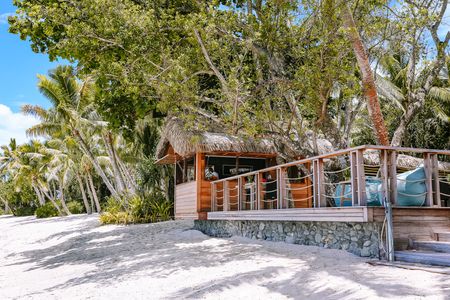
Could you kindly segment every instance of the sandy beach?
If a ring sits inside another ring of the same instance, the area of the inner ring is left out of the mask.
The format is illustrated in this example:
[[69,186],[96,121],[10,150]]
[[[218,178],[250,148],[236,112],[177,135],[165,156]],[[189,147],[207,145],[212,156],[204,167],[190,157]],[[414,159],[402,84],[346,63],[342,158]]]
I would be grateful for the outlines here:
[[224,239],[212,238],[192,229],[192,221],[173,221],[155,224],[124,226],[100,226],[96,215],[37,220],[33,217],[0,217],[0,299],[320,299],[450,299],[450,276],[423,271],[368,265],[366,260],[343,251],[238,238]]

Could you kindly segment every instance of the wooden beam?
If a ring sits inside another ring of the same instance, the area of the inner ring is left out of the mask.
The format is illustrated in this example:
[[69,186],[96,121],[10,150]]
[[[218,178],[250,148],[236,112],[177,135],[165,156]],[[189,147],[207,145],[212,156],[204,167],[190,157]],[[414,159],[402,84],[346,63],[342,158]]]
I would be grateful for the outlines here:
[[433,206],[433,196],[432,179],[432,175],[431,162],[430,153],[424,153],[424,167],[426,179],[425,182],[427,191],[426,194],[426,206],[430,206],[429,207]]
[[367,205],[366,184],[365,176],[364,161],[364,150],[357,150],[356,152],[357,174],[357,181],[358,205],[361,206],[365,206]]
[[229,183],[228,181],[224,181],[223,186],[223,211],[228,211],[229,203],[229,191],[228,186],[229,188]]
[[434,189],[435,205],[438,205],[436,206],[441,207],[441,201],[440,186],[439,177],[438,162],[438,158],[436,154],[432,154],[431,156],[432,172],[434,185]]
[[389,202],[390,201],[389,190],[389,176],[388,155],[387,150],[382,149],[384,150],[380,150],[380,163],[381,167],[382,187],[383,195],[382,204],[385,198]]
[[389,183],[390,191],[390,200],[395,206],[398,202],[397,195],[397,152],[395,151],[390,151],[389,156],[389,173],[390,179]]

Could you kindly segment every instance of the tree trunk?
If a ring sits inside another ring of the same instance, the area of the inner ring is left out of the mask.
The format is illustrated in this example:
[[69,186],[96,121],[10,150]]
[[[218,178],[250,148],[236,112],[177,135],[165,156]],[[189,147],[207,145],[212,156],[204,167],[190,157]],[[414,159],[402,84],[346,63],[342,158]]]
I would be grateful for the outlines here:
[[111,193],[113,197],[117,197],[119,196],[116,190],[101,167],[99,163],[95,157],[90,150],[88,146],[85,142],[80,133],[78,130],[74,129],[73,131],[75,136],[79,142],[81,147],[81,150],[87,155],[94,167],[97,173],[102,179],[108,189]]
[[357,29],[350,9],[347,3],[342,6],[342,14],[344,25],[347,31],[348,37],[350,40],[361,72],[363,93],[367,101],[368,110],[374,126],[375,135],[379,144],[387,146],[389,145],[389,137],[381,110],[378,98],[374,79],[367,53]]
[[125,189],[125,185],[123,177],[118,165],[115,153],[112,137],[110,131],[105,134],[102,133],[102,137],[107,151],[111,161],[111,165],[113,170],[115,182],[116,182],[116,187],[119,193],[123,192]]
[[118,163],[119,167],[122,171],[124,175],[126,183],[132,194],[136,194],[136,192],[138,189],[138,188],[133,179],[131,175],[129,170],[123,162],[118,157]]
[[32,185],[33,189],[35,192],[38,198],[39,203],[41,206],[45,204],[45,199],[42,195],[39,189],[34,185]]
[[66,215],[71,215],[71,213],[67,206],[65,201],[64,190],[62,186],[60,184],[60,188],[61,198],[60,196],[61,204],[62,205],[64,212],[65,210]]
[[89,184],[87,177],[88,176],[84,176],[85,185],[89,195],[90,199],[90,205],[91,211],[95,212],[94,201],[94,197],[90,187]]
[[94,184],[92,178],[92,177],[88,172],[88,179],[92,193],[96,207],[98,213],[102,212],[101,211],[101,208],[97,195]]
[[1,200],[4,204],[4,208],[5,206],[4,212],[5,214],[9,214],[9,213],[11,210],[7,201],[2,197],[0,197]]
[[91,214],[92,213],[91,208],[88,201],[85,190],[82,180],[78,172],[76,174],[76,178],[78,182],[79,186],[82,196],[83,201],[86,211],[87,214]]
[[[42,190],[43,193],[50,201],[57,210],[59,215],[62,216],[63,216],[63,213],[61,209],[56,202],[53,197],[52,197],[46,192],[44,191],[46,190]],[[36,188],[37,190],[37,187]]]

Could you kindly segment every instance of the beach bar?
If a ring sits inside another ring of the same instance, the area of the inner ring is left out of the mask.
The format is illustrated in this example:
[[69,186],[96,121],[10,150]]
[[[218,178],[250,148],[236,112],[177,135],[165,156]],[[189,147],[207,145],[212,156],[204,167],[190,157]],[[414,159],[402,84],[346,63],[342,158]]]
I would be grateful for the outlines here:
[[[196,228],[210,235],[224,237],[236,235],[260,239],[343,249],[362,256],[383,257],[389,252],[386,233],[390,223],[395,255],[399,259],[413,255],[408,250],[436,251],[436,244],[438,249],[450,250],[450,150],[438,150],[364,145],[277,165],[277,156],[273,146],[266,140],[246,140],[220,133],[202,132],[189,136],[183,132],[181,125],[175,120],[171,125],[170,121],[158,148],[158,163],[170,163],[175,165],[175,217],[195,219]],[[443,259],[450,265],[450,256]],[[420,257],[413,261],[430,259]]]

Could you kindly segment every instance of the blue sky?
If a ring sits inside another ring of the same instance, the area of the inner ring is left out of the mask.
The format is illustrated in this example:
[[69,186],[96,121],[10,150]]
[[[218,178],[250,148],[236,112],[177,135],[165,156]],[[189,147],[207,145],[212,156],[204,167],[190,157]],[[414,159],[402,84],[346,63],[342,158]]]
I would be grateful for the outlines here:
[[36,74],[46,74],[48,70],[54,68],[59,62],[50,62],[46,55],[34,53],[30,47],[29,42],[20,40],[19,36],[8,33],[8,29],[7,16],[15,12],[15,7],[11,4],[11,0],[1,0],[0,9],[0,145],[7,143],[11,137],[15,137],[19,142],[26,142],[25,129],[36,123],[35,119],[19,114],[20,106],[26,103],[37,104],[48,107],[49,103],[39,92],[36,86],[37,82]]

